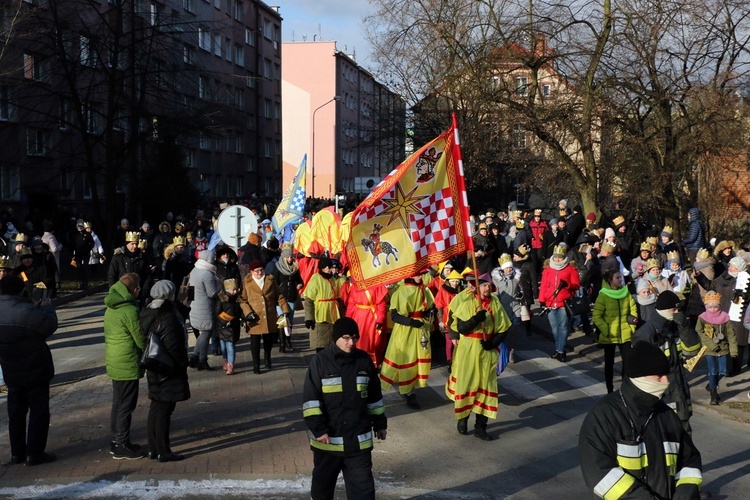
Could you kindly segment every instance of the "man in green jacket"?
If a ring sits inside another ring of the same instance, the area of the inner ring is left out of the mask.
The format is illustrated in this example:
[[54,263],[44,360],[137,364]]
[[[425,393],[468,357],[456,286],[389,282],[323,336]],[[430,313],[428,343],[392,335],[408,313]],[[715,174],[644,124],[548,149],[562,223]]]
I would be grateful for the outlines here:
[[139,365],[139,360],[146,343],[145,333],[141,332],[139,321],[139,311],[136,299],[140,291],[140,279],[137,273],[125,273],[110,289],[105,301],[106,309],[104,317],[105,355],[106,370],[113,383],[113,394],[111,414],[111,429],[113,436],[110,451],[114,459],[139,459],[145,456],[140,447],[130,442],[130,428],[132,415],[137,403],[139,388],[139,379],[143,377],[144,371]]

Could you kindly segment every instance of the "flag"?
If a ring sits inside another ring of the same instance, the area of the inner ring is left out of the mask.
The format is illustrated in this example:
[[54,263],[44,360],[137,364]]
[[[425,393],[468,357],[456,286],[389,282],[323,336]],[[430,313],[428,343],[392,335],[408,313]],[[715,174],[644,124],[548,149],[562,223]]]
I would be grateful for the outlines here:
[[305,155],[294,178],[289,187],[285,192],[272,218],[272,223],[275,234],[281,234],[281,230],[286,226],[300,219],[304,216],[306,197],[305,183],[306,175],[306,155]]
[[452,257],[473,249],[468,203],[462,167],[455,115],[450,129],[415,152],[382,180],[352,214],[346,249],[353,283],[361,290],[377,285],[394,283],[447,260]]

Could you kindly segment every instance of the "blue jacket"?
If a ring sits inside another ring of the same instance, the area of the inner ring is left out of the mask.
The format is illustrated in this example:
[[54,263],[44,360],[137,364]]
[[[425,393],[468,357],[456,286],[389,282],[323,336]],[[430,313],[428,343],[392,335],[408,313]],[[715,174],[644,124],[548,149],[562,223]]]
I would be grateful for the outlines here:
[[701,217],[700,210],[696,207],[689,209],[690,218],[690,222],[687,236],[683,239],[683,243],[687,251],[696,251],[707,246],[706,245],[705,231]]

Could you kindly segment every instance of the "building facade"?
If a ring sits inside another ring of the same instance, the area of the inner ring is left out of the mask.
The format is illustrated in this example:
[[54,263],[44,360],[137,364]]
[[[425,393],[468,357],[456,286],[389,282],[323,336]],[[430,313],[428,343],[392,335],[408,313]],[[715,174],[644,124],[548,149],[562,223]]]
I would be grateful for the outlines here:
[[405,158],[405,105],[402,99],[377,80],[351,57],[336,48],[336,42],[311,41],[283,43],[282,84],[284,99],[283,110],[283,143],[284,185],[291,181],[305,155],[307,155],[307,197],[331,198],[335,195],[360,196],[368,194],[375,185]]
[[0,4],[0,36],[5,49],[0,60],[0,205],[13,207],[18,214],[53,216],[54,211],[81,214],[107,224],[125,215],[138,220],[156,206],[163,215],[162,203],[186,201],[183,193],[193,192],[206,200],[253,195],[280,197],[281,185],[281,18],[276,9],[256,0],[13,0]]

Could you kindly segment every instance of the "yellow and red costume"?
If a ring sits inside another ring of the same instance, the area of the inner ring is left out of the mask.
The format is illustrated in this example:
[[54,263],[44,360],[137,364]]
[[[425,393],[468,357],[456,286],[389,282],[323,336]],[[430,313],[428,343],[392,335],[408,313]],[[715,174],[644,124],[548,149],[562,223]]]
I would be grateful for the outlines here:
[[347,281],[341,286],[341,297],[347,307],[345,316],[355,320],[359,327],[360,337],[356,347],[368,353],[377,368],[382,364],[386,345],[386,337],[383,330],[386,324],[386,319],[388,299],[388,289],[383,285],[377,285],[361,291]]

